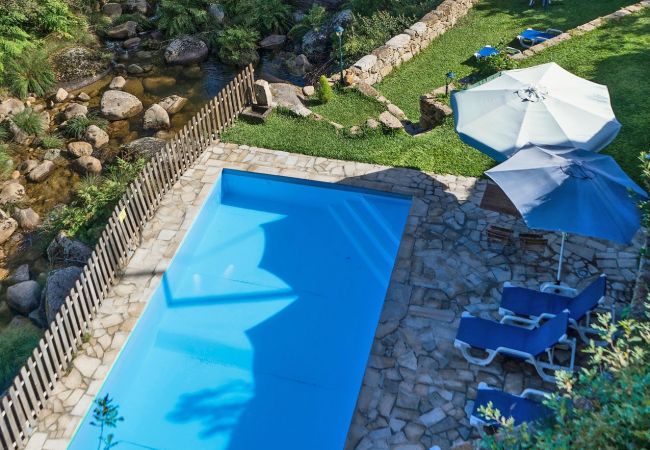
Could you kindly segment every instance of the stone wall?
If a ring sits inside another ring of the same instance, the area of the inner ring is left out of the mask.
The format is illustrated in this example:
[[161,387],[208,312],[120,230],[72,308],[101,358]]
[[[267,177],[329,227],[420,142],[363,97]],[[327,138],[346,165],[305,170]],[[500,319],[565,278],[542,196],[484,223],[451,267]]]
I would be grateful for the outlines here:
[[[376,49],[372,53],[361,58],[346,71],[346,84],[355,85],[361,82],[371,85],[379,82],[394,69],[410,59],[429,45],[431,41],[441,35],[454,26],[459,19],[466,15],[469,10],[480,0],[444,0],[438,7],[430,12],[402,33],[393,37],[382,46]],[[332,78],[338,78],[338,74]]]

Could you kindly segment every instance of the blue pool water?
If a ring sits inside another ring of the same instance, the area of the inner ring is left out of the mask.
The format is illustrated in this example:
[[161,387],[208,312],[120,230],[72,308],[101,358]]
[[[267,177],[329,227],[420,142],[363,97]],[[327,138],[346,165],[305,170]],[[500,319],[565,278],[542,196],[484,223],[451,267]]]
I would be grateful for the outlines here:
[[[242,450],[270,449],[331,450],[343,448],[411,202],[408,198],[334,185],[225,170],[188,233],[98,395],[112,396],[125,420],[113,431],[118,449],[219,449]],[[98,429],[90,425],[90,415],[83,420],[69,448],[83,450],[97,448]]]

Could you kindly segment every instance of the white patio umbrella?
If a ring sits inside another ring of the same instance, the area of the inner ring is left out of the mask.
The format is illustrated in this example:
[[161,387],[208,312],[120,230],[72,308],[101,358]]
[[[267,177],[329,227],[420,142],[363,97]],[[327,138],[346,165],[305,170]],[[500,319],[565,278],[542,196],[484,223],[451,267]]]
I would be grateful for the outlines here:
[[451,102],[454,112],[456,128],[461,140],[500,162],[505,160],[527,145],[559,146],[579,148],[597,152],[609,144],[619,132],[620,126],[613,112],[607,87],[576,76],[554,63],[549,63],[529,68],[505,71],[495,78],[472,88],[452,93]]

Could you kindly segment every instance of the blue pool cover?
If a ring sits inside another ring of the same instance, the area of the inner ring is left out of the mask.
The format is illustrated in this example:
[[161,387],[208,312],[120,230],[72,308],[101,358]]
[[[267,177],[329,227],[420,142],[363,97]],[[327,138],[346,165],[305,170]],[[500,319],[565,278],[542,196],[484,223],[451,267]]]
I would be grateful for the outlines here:
[[[124,420],[113,430],[118,449],[225,449],[236,450],[271,449],[330,450],[343,448],[411,202],[409,198],[336,185],[225,170],[180,247],[100,391],[114,399]],[[85,416],[69,448],[77,450],[97,449],[99,429],[91,425],[92,415]]]

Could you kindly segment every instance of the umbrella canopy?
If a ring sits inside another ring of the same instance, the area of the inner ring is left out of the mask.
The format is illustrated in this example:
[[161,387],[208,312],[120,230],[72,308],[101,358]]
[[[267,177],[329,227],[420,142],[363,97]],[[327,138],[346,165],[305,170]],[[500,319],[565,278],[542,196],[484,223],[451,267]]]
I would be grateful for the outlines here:
[[549,63],[529,68],[505,71],[494,79],[469,89],[452,93],[451,102],[454,113],[456,128],[461,140],[498,161],[504,161],[528,144],[569,146],[597,152],[609,144],[619,132],[620,126],[611,107],[607,87],[575,76],[555,63]]
[[629,243],[640,226],[640,212],[635,201],[630,194],[630,190],[641,198],[648,199],[646,192],[630,179],[610,156],[597,154],[586,150],[551,147],[528,146],[503,163],[485,173],[497,183],[515,205],[530,228],[571,233],[625,243]]

